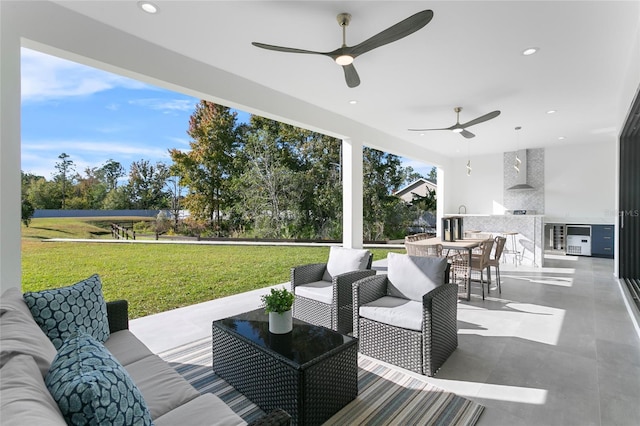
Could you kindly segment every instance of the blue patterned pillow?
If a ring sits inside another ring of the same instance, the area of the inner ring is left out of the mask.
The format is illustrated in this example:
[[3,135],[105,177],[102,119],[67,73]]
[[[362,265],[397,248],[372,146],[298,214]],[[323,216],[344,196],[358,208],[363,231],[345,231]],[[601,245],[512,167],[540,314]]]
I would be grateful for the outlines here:
[[126,370],[104,346],[89,335],[82,333],[78,334],[74,333],[62,345],[45,378],[45,384],[56,402],[68,425],[152,425],[151,416],[141,393],[134,383]]
[[66,338],[74,332],[85,332],[93,336],[98,341],[104,343],[110,336],[106,305],[102,293],[101,281],[98,275],[94,275],[89,278],[67,287],[37,292],[25,292],[23,297],[36,322],[52,342],[55,348],[59,349]]

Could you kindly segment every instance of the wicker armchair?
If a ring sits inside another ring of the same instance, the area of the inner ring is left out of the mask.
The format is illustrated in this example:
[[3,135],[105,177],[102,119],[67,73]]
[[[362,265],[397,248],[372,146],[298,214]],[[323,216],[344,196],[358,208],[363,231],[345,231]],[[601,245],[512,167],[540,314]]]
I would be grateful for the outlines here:
[[291,290],[295,296],[292,313],[293,317],[315,325],[323,326],[344,334],[350,334],[353,329],[353,323],[352,285],[354,281],[377,274],[375,270],[371,270],[372,254],[367,250],[360,250],[332,247],[328,262],[298,266],[291,269]]
[[[389,262],[389,274],[373,276],[359,280],[353,284],[353,312],[354,336],[359,338],[359,349],[361,353],[424,375],[431,376],[435,374],[458,345],[457,326],[457,285],[449,283],[449,265],[445,257],[437,258],[415,257],[390,253],[388,258]],[[407,278],[413,281],[413,289],[405,290]],[[416,271],[415,267],[422,270],[422,274]],[[394,259],[398,255],[406,259]]]

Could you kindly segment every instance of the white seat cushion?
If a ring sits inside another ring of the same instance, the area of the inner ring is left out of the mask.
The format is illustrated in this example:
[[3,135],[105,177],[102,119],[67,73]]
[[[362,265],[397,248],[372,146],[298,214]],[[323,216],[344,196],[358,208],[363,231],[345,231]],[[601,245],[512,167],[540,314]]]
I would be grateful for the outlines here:
[[294,291],[295,295],[318,301],[327,304],[332,304],[333,298],[333,287],[332,282],[326,281],[317,281],[315,282],[295,286]]
[[122,330],[111,334],[108,340],[104,344],[104,345],[124,367],[130,364],[153,354],[133,333],[128,330]]
[[201,394],[183,378],[176,370],[172,368],[163,360],[156,355],[151,355],[138,361],[125,366],[125,368],[142,394],[151,415],[154,420],[181,405],[197,397]]
[[375,321],[398,327],[417,331],[421,331],[422,327],[422,310],[423,306],[421,302],[388,296],[386,296],[364,305],[359,308],[359,316]]
[[206,393],[169,412],[154,420],[155,426],[173,426],[178,425],[183,426],[232,425],[246,425],[247,423],[232,410],[218,397],[210,393]]
[[388,263],[388,277],[390,284],[388,288],[388,295],[412,300],[422,302],[422,296],[430,291],[443,284],[445,279],[445,271],[447,267],[447,259],[438,257],[411,256],[390,252],[387,257]]
[[331,246],[327,267],[324,273],[323,278],[324,281],[332,281],[334,276],[353,271],[366,269],[369,260],[370,252],[365,249],[352,249],[334,246]]

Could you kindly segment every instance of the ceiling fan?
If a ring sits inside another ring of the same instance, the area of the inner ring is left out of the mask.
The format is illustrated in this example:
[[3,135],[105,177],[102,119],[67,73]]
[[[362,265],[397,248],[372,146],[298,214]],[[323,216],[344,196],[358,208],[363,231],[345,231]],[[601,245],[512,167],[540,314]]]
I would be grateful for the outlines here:
[[351,15],[347,13],[342,13],[336,16],[338,23],[342,28],[343,43],[341,47],[335,50],[328,52],[313,51],[301,49],[277,46],[256,42],[251,42],[254,46],[270,50],[293,53],[314,54],[327,56],[331,58],[338,64],[342,66],[348,87],[352,88],[360,85],[360,79],[352,62],[356,57],[374,49],[403,38],[417,31],[425,26],[431,21],[434,13],[430,10],[424,10],[405,19],[360,43],[354,46],[346,46],[346,28],[349,24],[351,19]]
[[468,138],[472,138],[476,135],[465,129],[471,126],[490,120],[500,115],[501,112],[499,110],[493,111],[463,124],[460,124],[459,119],[459,114],[463,107],[455,107],[454,110],[457,116],[456,124],[446,128],[420,129],[407,129],[410,131],[421,131],[444,130],[450,130],[456,133],[460,133],[463,137]]

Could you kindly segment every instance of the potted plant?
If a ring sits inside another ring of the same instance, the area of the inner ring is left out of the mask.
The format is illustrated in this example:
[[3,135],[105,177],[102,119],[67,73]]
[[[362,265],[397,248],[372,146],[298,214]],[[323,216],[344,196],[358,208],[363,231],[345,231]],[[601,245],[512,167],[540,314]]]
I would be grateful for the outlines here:
[[269,332],[277,334],[284,334],[292,331],[292,314],[291,310],[294,300],[294,294],[284,288],[278,289],[271,289],[270,293],[262,296],[261,298],[265,311],[269,316]]

